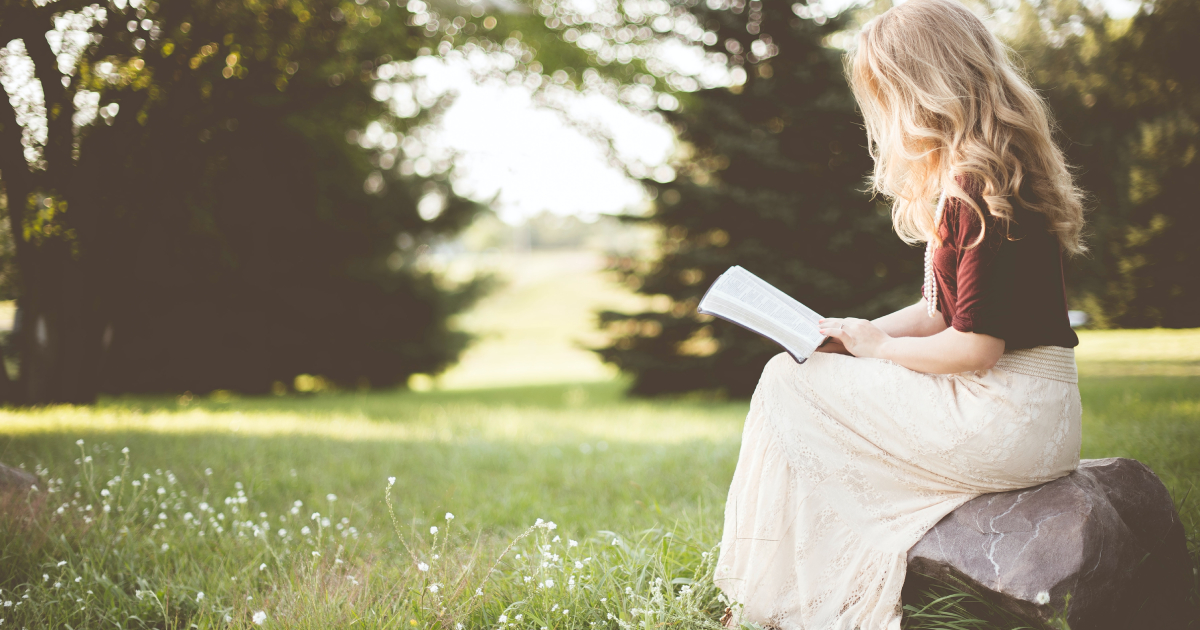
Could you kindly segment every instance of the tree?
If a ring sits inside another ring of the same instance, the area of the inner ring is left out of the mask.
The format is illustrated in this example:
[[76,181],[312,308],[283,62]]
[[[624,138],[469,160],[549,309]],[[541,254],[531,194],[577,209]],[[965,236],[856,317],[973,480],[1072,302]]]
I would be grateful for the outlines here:
[[[21,373],[14,383],[0,370],[0,398],[27,403],[92,401],[97,392],[228,388],[260,392],[303,371],[349,384],[392,384],[416,371],[437,371],[455,358],[466,338],[449,330],[446,320],[475,296],[480,286],[445,287],[415,264],[430,237],[460,228],[477,209],[438,183],[400,175],[382,164],[388,152],[348,145],[347,133],[377,120],[401,130],[408,124],[369,95],[379,69],[414,55],[445,32],[411,24],[413,15],[384,2],[354,3],[329,0],[283,3],[205,1],[170,3],[112,1],[102,5],[66,0],[40,5],[24,0],[5,0],[0,7],[0,35],[10,90],[13,67],[25,63],[33,72],[41,95],[0,97],[0,173],[14,254],[19,320],[13,336]],[[440,194],[444,208],[434,220],[421,219],[416,210],[419,197]],[[37,108],[44,110],[44,129],[38,130]]]
[[708,285],[729,266],[739,264],[825,315],[875,316],[919,298],[921,255],[893,235],[888,207],[864,193],[870,163],[860,118],[842,72],[841,51],[823,45],[824,39],[844,28],[842,19],[826,19],[817,6],[773,0],[742,2],[683,4],[699,24],[717,36],[704,42],[708,52],[729,52],[731,64],[746,76],[744,85],[702,90],[688,98],[680,112],[665,112],[690,153],[680,162],[678,179],[668,184],[645,181],[657,194],[654,212],[647,220],[662,229],[661,258],[653,262],[619,259],[616,266],[640,293],[655,297],[656,309],[634,314],[604,312],[600,321],[618,334],[612,345],[599,351],[602,357],[634,376],[633,393],[644,394],[720,388],[734,395],[749,395],[765,362],[780,350],[776,345],[739,328],[696,314],[696,305]]
[[1144,327],[1150,326],[1191,327],[1200,325],[1200,277],[1192,271],[1200,265],[1191,237],[1200,230],[1200,217],[1194,210],[1194,183],[1200,180],[1200,78],[1191,61],[1200,57],[1200,5],[1186,0],[1161,0],[1147,4],[1133,18],[1117,21],[1074,0],[1051,3],[1039,9],[1023,4],[1018,28],[1011,38],[1055,112],[1069,161],[1079,168],[1080,185],[1090,194],[1090,256],[1072,262],[1068,279],[1074,297],[1099,326]]

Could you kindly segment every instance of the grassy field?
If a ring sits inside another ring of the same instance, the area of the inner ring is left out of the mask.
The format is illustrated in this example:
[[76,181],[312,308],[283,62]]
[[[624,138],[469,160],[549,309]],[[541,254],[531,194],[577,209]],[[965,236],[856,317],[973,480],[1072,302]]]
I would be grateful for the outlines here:
[[[705,577],[720,530],[725,491],[734,468],[746,402],[699,398],[647,401],[626,399],[623,383],[562,348],[574,348],[589,315],[576,311],[574,323],[533,339],[527,332],[500,332],[486,342],[518,350],[540,344],[576,368],[579,382],[469,389],[467,383],[487,381],[479,364],[463,366],[453,389],[245,398],[227,395],[108,399],[94,406],[0,411],[0,461],[36,472],[51,485],[1,507],[0,541],[0,628],[190,627],[365,628],[607,628],[712,626],[723,605]],[[1083,457],[1131,456],[1150,465],[1170,488],[1194,542],[1200,530],[1200,509],[1194,497],[1183,502],[1200,479],[1200,331],[1085,332],[1079,354],[1085,414]],[[533,295],[550,295],[569,272],[522,285]],[[475,354],[500,363],[498,349],[481,347]],[[538,314],[527,310],[523,326],[536,326]]]

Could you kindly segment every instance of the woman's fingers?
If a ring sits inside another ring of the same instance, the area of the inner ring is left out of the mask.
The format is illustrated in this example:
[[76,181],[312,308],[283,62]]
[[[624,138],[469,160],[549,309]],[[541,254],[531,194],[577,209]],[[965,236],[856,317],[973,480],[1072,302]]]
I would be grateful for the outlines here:
[[818,322],[822,330],[840,329],[844,328],[849,322],[849,318],[828,318],[826,319],[822,319]]
[[846,330],[842,328],[825,328],[818,331],[822,334],[837,340],[845,346],[849,346],[847,342],[852,339]]

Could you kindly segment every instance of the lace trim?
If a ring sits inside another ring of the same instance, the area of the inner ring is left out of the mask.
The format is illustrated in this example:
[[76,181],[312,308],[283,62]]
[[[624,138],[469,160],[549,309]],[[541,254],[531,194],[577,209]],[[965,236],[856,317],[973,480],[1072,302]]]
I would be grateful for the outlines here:
[[993,368],[1030,376],[1050,379],[1075,384],[1079,382],[1074,349],[1055,346],[1039,346],[1034,348],[1005,352]]

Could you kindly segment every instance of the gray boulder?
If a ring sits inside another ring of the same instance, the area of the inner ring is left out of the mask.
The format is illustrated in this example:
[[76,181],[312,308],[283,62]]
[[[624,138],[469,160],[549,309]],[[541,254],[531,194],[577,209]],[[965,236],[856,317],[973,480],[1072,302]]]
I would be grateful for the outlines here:
[[1191,614],[1188,596],[1193,576],[1182,524],[1167,489],[1148,467],[1132,459],[1083,460],[1076,473],[1030,489],[979,496],[945,517],[908,553],[909,572],[905,587],[907,600],[934,581],[964,583],[971,590],[1039,627],[1065,608],[1066,596],[1071,595],[1067,619],[1072,630],[1094,630],[1152,628],[1164,630],[1187,627]]

